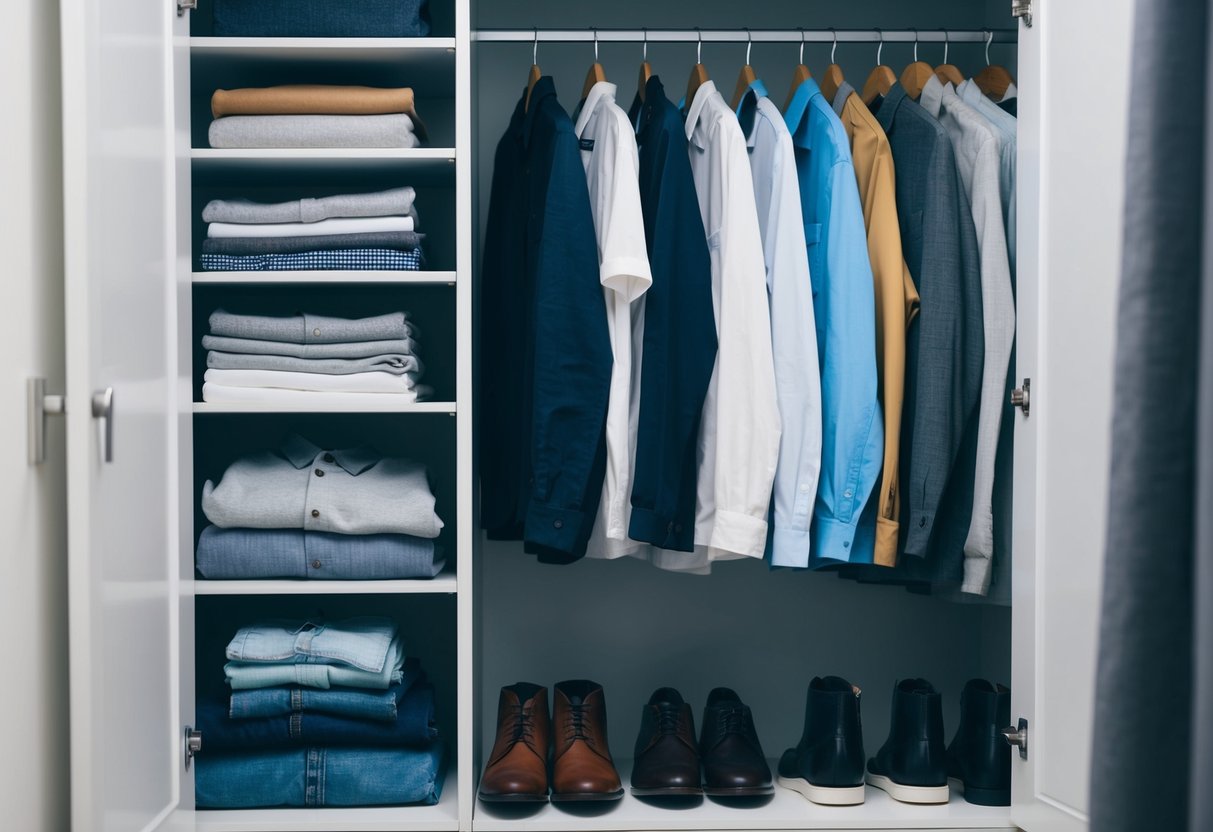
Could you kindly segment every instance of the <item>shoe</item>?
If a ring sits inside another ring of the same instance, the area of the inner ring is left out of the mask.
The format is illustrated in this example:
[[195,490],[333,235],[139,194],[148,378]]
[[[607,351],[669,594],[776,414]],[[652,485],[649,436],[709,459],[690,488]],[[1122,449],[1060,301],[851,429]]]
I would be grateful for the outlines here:
[[700,776],[700,763],[691,709],[675,689],[661,688],[654,692],[649,701],[644,707],[634,755],[635,761],[631,776],[631,791],[635,796],[650,797],[681,797],[702,795]]
[[890,736],[873,759],[868,760],[866,782],[887,792],[896,800],[909,803],[946,803],[949,798],[941,696],[925,679],[901,680],[894,688]]
[[623,797],[623,789],[608,747],[605,698],[602,686],[584,679],[558,683],[554,688],[552,802],[617,800]]
[[735,692],[726,688],[716,688],[710,694],[705,708],[700,741],[700,751],[704,774],[704,794],[716,797],[744,797],[770,794],[774,791],[771,772],[757,736],[750,708],[743,703]]
[[814,803],[829,805],[854,805],[863,803],[865,798],[865,761],[860,714],[860,690],[838,676],[812,679],[808,689],[802,738],[796,747],[785,751],[778,765],[778,784],[798,792]]
[[966,801],[977,805],[994,806],[1010,806],[1011,774],[1011,750],[1000,730],[1010,723],[1010,689],[1001,685],[996,686],[985,680],[974,679],[966,683],[961,695],[960,723],[947,753],[948,776],[962,789]]
[[500,689],[497,736],[479,787],[479,799],[485,802],[519,803],[547,802],[549,789],[547,765],[550,734],[550,724],[546,689],[530,683],[519,683]]

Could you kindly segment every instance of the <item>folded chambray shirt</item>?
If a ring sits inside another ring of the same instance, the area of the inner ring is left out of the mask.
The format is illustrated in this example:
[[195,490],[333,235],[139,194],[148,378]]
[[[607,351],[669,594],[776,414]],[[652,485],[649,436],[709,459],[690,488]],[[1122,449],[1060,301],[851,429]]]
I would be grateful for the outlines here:
[[402,667],[402,679],[383,691],[339,688],[317,689],[299,686],[287,686],[231,691],[228,715],[234,720],[263,718],[305,713],[312,714],[324,714],[377,722],[395,722],[398,718],[400,704],[412,685],[425,679],[425,675],[416,657],[408,657]]
[[309,687],[327,689],[335,686],[384,690],[403,679],[402,667],[404,658],[403,641],[397,636],[389,645],[383,667],[379,671],[367,670],[345,664],[332,664],[254,661],[229,661],[224,668],[228,684],[233,690],[250,689],[295,684]]
[[208,525],[199,537],[196,560],[197,569],[206,579],[249,579],[299,578],[321,580],[375,580],[432,578],[442,571],[444,563],[433,540],[407,535],[382,534],[348,535],[297,530],[222,529]]

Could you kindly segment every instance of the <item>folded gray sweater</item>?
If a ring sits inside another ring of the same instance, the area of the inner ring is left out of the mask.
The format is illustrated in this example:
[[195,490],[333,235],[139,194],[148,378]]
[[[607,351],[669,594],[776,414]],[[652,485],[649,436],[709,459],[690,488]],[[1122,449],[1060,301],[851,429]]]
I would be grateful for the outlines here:
[[338,358],[343,359],[366,358],[384,355],[416,355],[419,346],[415,338],[359,342],[324,344],[300,344],[209,335],[204,335],[202,339],[203,348],[214,351],[250,355],[277,355],[308,359],[321,359]]
[[207,368],[221,370],[264,370],[313,373],[328,375],[341,375],[377,371],[399,376],[409,376],[414,383],[420,380],[425,368],[416,356],[403,354],[383,355],[353,359],[309,359],[275,355],[230,353],[211,351],[207,353]]
[[203,240],[202,253],[235,256],[243,256],[267,254],[285,254],[316,251],[358,249],[388,249],[411,251],[419,247],[424,235],[414,231],[401,231],[291,237],[233,237],[207,238]]
[[228,116],[211,121],[208,133],[210,147],[220,149],[261,148],[415,148],[419,143],[411,119],[405,114],[385,114],[381,115],[270,115]]
[[396,312],[378,316],[354,320],[307,314],[284,317],[233,314],[220,309],[210,315],[209,328],[212,335],[301,344],[335,344],[339,343],[405,339],[411,337],[413,330],[404,312]]
[[414,188],[406,186],[372,193],[346,194],[315,198],[307,198],[277,203],[260,203],[243,199],[209,201],[202,213],[203,221],[253,224],[302,222],[309,223],[331,218],[376,217],[380,216],[407,215],[412,212],[416,194]]

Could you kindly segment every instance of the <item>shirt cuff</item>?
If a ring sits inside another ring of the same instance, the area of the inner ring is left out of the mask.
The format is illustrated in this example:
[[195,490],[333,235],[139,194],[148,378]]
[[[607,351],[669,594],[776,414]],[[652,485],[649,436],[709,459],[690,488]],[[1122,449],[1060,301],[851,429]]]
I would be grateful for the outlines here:
[[808,529],[784,528],[777,526],[773,530],[771,565],[781,567],[807,568],[809,564],[809,558],[811,546],[811,535]]
[[845,523],[837,520],[820,518],[815,520],[814,531],[814,550],[812,554],[812,562],[815,567],[828,565],[832,562],[850,562],[857,527],[858,515],[855,523]]
[[650,266],[647,260],[625,257],[620,257],[604,261],[600,267],[600,282],[606,288],[617,293],[626,301],[630,303],[645,294],[652,282]]
[[881,517],[877,517],[875,533],[874,563],[879,566],[894,567],[897,562],[899,526],[897,521]]
[[708,547],[749,557],[760,558],[765,554],[768,529],[767,520],[740,513],[725,511],[717,509]]
[[936,513],[923,510],[906,514],[907,524],[905,554],[923,557],[928,551]]
[[582,534],[582,526],[585,521],[585,513],[577,509],[564,509],[538,502],[532,499],[528,507],[524,533],[524,541],[539,549],[553,550],[558,553],[565,553],[578,557],[584,554],[584,549],[588,541],[587,536]]
[[640,508],[633,505],[628,535],[633,540],[654,545],[662,549],[691,553],[694,549],[694,521],[683,523],[652,510]]
[[981,556],[966,556],[964,563],[964,576],[961,591],[965,593],[985,596],[988,592],[990,586],[992,570],[992,559]]

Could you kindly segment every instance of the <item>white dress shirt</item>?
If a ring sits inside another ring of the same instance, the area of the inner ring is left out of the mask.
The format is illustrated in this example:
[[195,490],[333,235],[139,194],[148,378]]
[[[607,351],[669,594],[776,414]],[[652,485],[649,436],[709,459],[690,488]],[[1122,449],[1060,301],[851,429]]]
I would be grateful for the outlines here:
[[767,539],[767,518],[779,453],[781,424],[777,398],[763,244],[746,141],[735,115],[710,80],[700,87],[689,107],[686,124],[691,165],[711,260],[713,298],[718,338],[718,353],[705,401],[700,433],[694,553],[653,550],[653,562],[662,568],[704,572],[711,560],[764,556]]
[[574,130],[580,140],[598,246],[601,282],[604,290],[608,329],[613,352],[613,361],[606,424],[607,468],[596,519],[587,548],[588,557],[615,558],[635,552],[641,545],[628,539],[632,471],[637,435],[643,318],[643,295],[653,283],[648,259],[639,187],[639,156],[635,135],[626,113],[616,103],[616,85],[601,81],[592,87],[579,111]]
[[1004,405],[1005,386],[1016,325],[1016,319],[1000,187],[1001,146],[994,129],[977,111],[962,101],[950,84],[945,86],[933,75],[923,88],[920,104],[944,126],[954,147],[958,172],[969,197],[978,240],[981,273],[985,351],[978,428],[978,438],[972,514],[966,542],[962,592],[984,595],[989,591],[993,551],[992,499],[996,453]]

